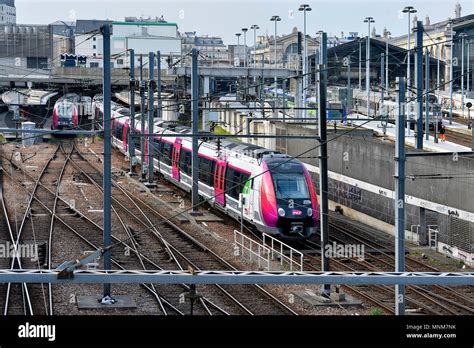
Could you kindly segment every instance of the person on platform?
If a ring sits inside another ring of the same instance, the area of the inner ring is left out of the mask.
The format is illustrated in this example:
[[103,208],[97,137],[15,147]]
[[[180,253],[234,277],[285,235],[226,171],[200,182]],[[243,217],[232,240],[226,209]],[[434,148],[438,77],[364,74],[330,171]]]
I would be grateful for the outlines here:
[[441,142],[445,142],[446,140],[446,134],[445,136],[446,130],[444,125],[441,125],[440,128],[440,138]]

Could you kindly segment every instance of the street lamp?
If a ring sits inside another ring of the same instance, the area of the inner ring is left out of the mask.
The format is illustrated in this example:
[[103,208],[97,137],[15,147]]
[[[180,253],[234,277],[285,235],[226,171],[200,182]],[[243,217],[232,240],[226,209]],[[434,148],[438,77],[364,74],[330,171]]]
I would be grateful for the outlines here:
[[[277,22],[281,21],[281,18],[277,15],[275,15],[271,17],[270,21],[274,21],[275,23],[275,27],[274,46],[274,66],[276,69],[277,65]],[[277,79],[276,75],[274,79],[275,81],[275,89],[274,94],[276,100],[277,97]]]
[[249,28],[254,30],[254,60],[253,58],[254,64],[254,69],[256,66],[256,45],[257,47],[256,38],[256,30],[261,28],[257,25],[255,24],[253,25]]
[[302,92],[303,100],[303,118],[306,118],[306,92],[308,83],[307,82],[308,67],[307,66],[307,54],[308,50],[307,46],[306,25],[306,12],[310,11],[312,10],[310,6],[306,4],[301,4],[298,11],[302,11],[304,15],[304,51],[302,63],[303,63],[303,89],[302,87],[303,93]]
[[412,6],[407,6],[403,9],[403,13],[408,13],[408,46],[407,51],[408,55],[407,60],[407,80],[408,92],[408,96],[411,96],[411,54],[410,50],[411,42],[411,18],[410,18],[412,13],[416,13],[418,11]]
[[244,50],[245,54],[244,63],[244,67],[247,67],[247,52],[246,37],[246,33],[248,30],[248,28],[242,28],[242,30],[244,34]]
[[450,105],[449,122],[450,126],[452,123],[453,100],[453,60],[454,40],[453,22],[451,19],[448,23],[447,30],[450,30],[450,82]]
[[[237,56],[239,60],[239,68],[240,66],[240,39],[241,33],[237,33],[234,35],[236,35],[238,40],[237,51]],[[235,56],[235,51],[234,54]]]
[[366,57],[366,79],[367,99],[367,116],[370,116],[370,24],[375,22],[373,18],[374,17],[366,17],[364,21],[364,23],[368,23],[368,34],[367,38]]
[[470,92],[471,88],[470,87],[470,47],[471,39],[467,40],[467,76],[467,83],[466,88],[467,86],[467,92]]
[[465,108],[464,103],[464,53],[465,39],[467,36],[467,34],[466,33],[462,33],[459,35],[461,38],[461,80],[462,108],[462,116],[464,119],[464,112]]
[[386,41],[386,52],[385,56],[386,62],[385,60],[386,68],[385,74],[386,74],[385,82],[387,91],[387,96],[389,93],[388,94],[389,80],[389,46],[388,42],[391,34],[393,34],[390,31],[386,30],[384,34]]
[[440,37],[439,36],[436,40],[438,41],[437,46],[437,83],[436,88],[438,97],[439,99],[440,76],[440,66],[441,54],[441,50],[439,44],[439,42],[443,39]]

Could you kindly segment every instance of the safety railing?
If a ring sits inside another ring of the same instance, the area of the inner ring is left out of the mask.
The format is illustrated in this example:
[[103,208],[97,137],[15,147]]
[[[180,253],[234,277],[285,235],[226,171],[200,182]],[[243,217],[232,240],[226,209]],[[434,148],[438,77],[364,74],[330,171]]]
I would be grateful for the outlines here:
[[280,263],[282,267],[285,262],[288,266],[290,271],[303,271],[303,254],[297,250],[293,248],[279,240],[269,235],[264,233],[263,236],[263,245],[270,249],[271,257],[272,261],[276,257],[280,258]]
[[248,256],[250,261],[258,263],[259,268],[263,266],[266,270],[270,271],[271,266],[270,253],[270,249],[258,242],[244,235],[238,231],[234,229],[234,255],[243,257]]

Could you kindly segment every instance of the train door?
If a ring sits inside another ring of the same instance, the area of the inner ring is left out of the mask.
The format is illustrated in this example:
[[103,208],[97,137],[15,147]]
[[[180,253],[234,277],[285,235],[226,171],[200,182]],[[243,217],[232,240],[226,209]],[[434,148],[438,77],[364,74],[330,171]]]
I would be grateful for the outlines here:
[[227,163],[226,160],[217,160],[216,163],[215,170],[214,185],[215,201],[219,204],[223,206],[225,206],[225,176],[227,167]]
[[182,144],[182,139],[180,138],[176,138],[174,144],[173,143],[172,162],[172,174],[174,179],[178,181],[180,181],[180,176],[179,165],[180,155]]
[[128,142],[129,132],[129,124],[125,123],[123,128],[122,141],[123,149],[124,153],[129,153],[129,149],[128,149],[127,145],[129,141]]

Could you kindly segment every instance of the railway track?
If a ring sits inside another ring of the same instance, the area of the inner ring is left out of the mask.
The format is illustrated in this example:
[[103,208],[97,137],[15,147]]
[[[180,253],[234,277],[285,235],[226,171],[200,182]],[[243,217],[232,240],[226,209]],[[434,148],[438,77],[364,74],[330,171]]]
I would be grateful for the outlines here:
[[[134,233],[131,239],[152,238],[142,244],[155,243],[150,245],[155,245],[158,241],[161,246],[158,253],[151,256],[157,265],[167,261],[173,261],[173,267],[185,270],[190,267],[195,270],[218,269],[235,270],[235,268],[227,262],[173,223],[160,213],[149,203],[135,196],[114,182],[113,188],[114,202],[127,214],[144,224],[142,231],[148,229],[147,233]],[[214,299],[222,307],[229,308],[230,314],[245,314],[249,315],[260,314],[296,314],[295,312],[260,286],[231,286],[207,285],[199,287],[199,292]],[[83,158],[82,164],[90,166],[82,169],[84,173],[94,170],[100,175],[100,170]],[[95,179],[97,186],[100,186],[100,180]]]
[[[473,314],[474,303],[469,297],[461,293],[458,288],[435,286],[436,287],[418,286],[407,287],[407,299],[406,301],[408,310],[418,313],[423,313],[435,315],[466,315]],[[387,313],[394,314],[395,310],[393,304],[395,296],[393,287],[387,286],[343,286],[346,290],[382,309]],[[337,271],[359,271],[363,270],[372,271],[393,271],[394,267],[394,258],[388,256],[378,257],[369,255],[369,261],[359,262],[352,260],[344,260],[344,263],[337,260],[331,260]],[[416,267],[406,267],[410,271],[430,271],[439,272],[439,270],[417,261],[411,258],[407,258],[407,265],[417,262],[418,266],[423,264],[424,268]],[[307,261],[305,265],[311,271],[318,271],[321,269],[313,265],[320,265],[320,258],[306,255]],[[370,239],[366,239],[364,245],[372,249],[385,250],[389,248],[393,249],[393,245],[384,247],[380,244],[376,245],[368,243],[374,240],[372,235]],[[316,254],[320,252],[320,245],[316,243],[311,244],[305,244],[306,248],[311,249]],[[333,238],[333,240],[344,245],[344,240]],[[255,240],[262,242],[260,236],[254,234]],[[330,224],[333,229],[339,228],[334,224]],[[362,243],[359,239],[358,243]]]
[[[458,287],[440,286],[437,285],[433,286],[407,286],[407,294],[413,295],[413,297],[420,298],[419,302],[426,302],[427,306],[426,311],[429,311],[431,306],[435,308],[435,314],[470,315],[474,315],[474,298],[465,295],[463,291],[467,287]],[[393,243],[388,243],[382,244],[362,235],[360,231],[356,233],[339,224],[333,222],[331,225],[333,229],[347,238],[334,238],[336,242],[345,244],[362,243],[376,253],[366,253],[367,260],[366,265],[368,270],[389,271],[393,271],[393,266],[395,262],[395,257],[385,251],[394,249]],[[417,260],[406,254],[406,271],[440,272],[440,270]]]
[[[51,264],[50,260],[53,241],[53,232],[55,228],[55,216],[68,207],[63,203],[58,205],[59,190],[64,172],[68,161],[68,155],[63,155],[61,149],[65,145],[61,143],[49,158],[37,177],[29,176],[24,182],[15,181],[25,189],[28,198],[28,202],[21,221],[14,234],[9,225],[10,242],[19,250],[20,254],[14,257],[7,268],[16,269],[26,268],[35,269],[50,268]],[[4,303],[4,315],[14,314],[43,315],[53,315],[53,305],[52,284],[7,284]],[[54,198],[45,204],[38,204],[48,195],[46,191],[54,189]],[[18,171],[24,172],[22,166],[10,160],[10,165]],[[8,218],[5,202],[2,202],[4,214]],[[18,303],[23,303],[23,310],[18,311]],[[3,170],[4,174],[11,180],[13,175],[9,175]],[[71,152],[73,147],[69,146]]]
[[[62,215],[56,215],[56,221],[62,225],[67,231],[76,237],[76,242],[69,240],[69,246],[75,244],[79,241],[82,245],[74,251],[72,247],[67,254],[63,252],[59,258],[53,256],[53,264],[58,265],[64,261],[77,257],[80,250],[98,250],[102,245],[102,227],[75,208],[69,205],[69,203],[59,196],[57,201],[67,206],[68,214]],[[41,200],[38,196],[34,196],[34,201],[41,207],[51,216],[54,214],[49,205],[53,199],[54,202],[55,191],[45,185],[41,181],[39,184],[44,190]],[[141,285],[150,292],[157,301],[163,303],[173,310],[176,314],[183,314],[183,312],[174,307],[168,300],[158,293],[154,291],[149,285],[143,284]],[[119,243],[119,239],[115,236],[112,236],[117,245],[110,251],[117,256],[122,255],[124,248],[134,251],[133,247],[125,243]],[[122,260],[117,257],[112,257],[112,264],[118,269],[125,269],[124,265],[131,261],[130,259]],[[12,177],[8,177],[18,186],[22,188],[30,194],[33,193],[19,183]],[[33,179],[27,172],[23,171],[23,174],[28,178]],[[137,267],[129,267],[134,269]]]
[[472,146],[472,135],[462,133],[453,131],[449,129],[446,129],[446,140],[455,143],[471,148]]

